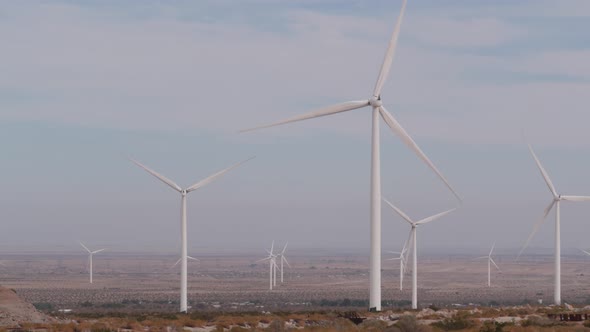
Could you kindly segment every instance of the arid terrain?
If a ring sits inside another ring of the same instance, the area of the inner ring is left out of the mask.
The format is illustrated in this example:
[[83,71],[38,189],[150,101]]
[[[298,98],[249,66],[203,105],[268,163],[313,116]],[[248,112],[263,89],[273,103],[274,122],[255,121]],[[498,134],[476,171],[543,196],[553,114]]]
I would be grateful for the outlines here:
[[[0,285],[13,290],[24,299],[42,309],[70,309],[77,312],[116,311],[174,311],[178,310],[179,282],[178,266],[171,268],[177,257],[170,255],[105,253],[94,258],[94,284],[88,284],[87,257],[83,254],[11,254],[0,257],[4,264],[0,269]],[[289,259],[292,268],[285,267],[284,283],[280,284],[280,277],[275,291],[268,291],[268,262],[254,263],[261,255],[199,255],[200,262],[189,261],[189,302],[193,309],[215,311],[276,311],[315,310],[323,308],[343,308],[366,309],[368,294],[367,258],[361,255],[298,255],[294,253]],[[485,260],[476,260],[468,256],[422,256],[419,266],[419,303],[423,307],[433,304],[440,306],[457,306],[471,303],[482,305],[502,305],[537,304],[540,299],[546,305],[552,302],[552,256],[524,256],[516,263],[513,256],[495,257],[503,272],[492,271],[492,288],[486,288],[487,264]],[[563,258],[562,277],[564,302],[582,305],[590,302],[590,262],[583,255]],[[411,277],[406,274],[403,291],[399,290],[399,262],[383,260],[383,293],[384,309],[409,307]]]

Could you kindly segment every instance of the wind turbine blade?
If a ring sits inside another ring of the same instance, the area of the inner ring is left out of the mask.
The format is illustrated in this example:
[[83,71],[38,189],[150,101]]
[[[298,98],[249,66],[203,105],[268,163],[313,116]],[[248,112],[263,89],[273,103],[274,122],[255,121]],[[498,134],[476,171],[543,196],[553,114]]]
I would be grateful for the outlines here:
[[282,258],[289,268],[291,268],[291,267],[287,260],[285,256],[281,256]]
[[216,173],[194,184],[188,188],[186,189],[187,193],[198,189],[209,184],[210,183],[214,181],[228,172],[241,165],[250,160],[254,159],[256,157],[252,157],[248,159],[247,159],[227,168]]
[[169,186],[179,192],[183,191],[182,190],[176,183],[162,175],[152,170],[146,166],[131,158],[129,158],[130,160],[138,166],[142,168],[149,173],[157,178],[161,181]]
[[489,256],[491,256],[493,251],[495,247],[495,242],[494,242],[489,253]]
[[586,254],[590,256],[590,252],[587,251],[582,249],[578,249],[580,250]]
[[351,101],[339,104],[333,105],[301,115],[292,117],[282,121],[276,122],[271,124],[243,130],[239,132],[247,132],[265,128],[267,128],[308,119],[320,117],[348,111],[368,106],[370,101],[366,100],[362,100],[360,101]]
[[400,254],[403,256],[408,250],[408,245],[411,239],[411,233],[410,233],[407,238],[402,249],[402,252]]
[[281,253],[282,256],[286,251],[288,243],[289,242],[287,242],[284,247]]
[[490,258],[491,263],[496,267],[498,271],[502,271],[501,270],[492,258]]
[[403,1],[402,7],[399,15],[386,51],[385,55],[378,78],[375,87],[373,95],[376,97],[380,96],[382,89],[389,74],[394,57],[399,36],[402,22],[407,2],[408,1],[404,0]]
[[590,196],[578,196],[566,195],[562,195],[561,198],[568,201],[582,202],[583,201],[590,201]]
[[482,259],[485,258],[489,258],[489,256],[482,256],[480,257],[474,258],[474,260]]
[[92,254],[95,254],[103,251],[107,249],[106,248],[104,249],[100,249],[92,252]]
[[91,252],[82,242],[78,241],[78,242],[88,253],[92,253]]
[[270,259],[273,257],[267,257],[256,261],[255,263],[262,262]]
[[389,251],[387,251],[387,253],[394,254],[399,254],[397,255],[401,254],[401,252]]
[[554,197],[558,197],[559,196],[546,171],[541,164],[538,158],[533,150],[531,145],[529,144],[528,146],[531,153],[537,165],[537,166],[541,173],[550,191],[553,195]]
[[416,155],[426,163],[437,175],[445,184],[451,191],[460,202],[463,201],[447,180],[420,148],[405,130],[393,116],[382,106],[379,109],[381,115],[384,120],[394,133],[399,136],[402,141],[412,150],[416,153]]
[[443,216],[448,214],[457,209],[455,208],[451,209],[446,211],[432,216],[421,220],[415,223],[418,225],[420,225],[425,224],[440,218]]
[[395,211],[404,219],[408,222],[408,223],[413,224],[413,220],[402,211],[386,199],[384,197],[382,200],[385,202]]
[[551,202],[545,209],[543,218],[536,222],[534,226],[532,231],[526,241],[523,247],[520,251],[516,258],[517,259],[520,257],[524,250],[528,247],[529,243],[532,239],[538,230],[540,226],[544,221],[549,213],[553,207],[555,203],[555,200],[552,200]]
[[386,260],[399,260],[402,258],[398,257],[396,258],[390,258]]
[[170,268],[173,268],[180,263],[181,259],[180,257]]
[[187,259],[189,259],[195,261],[201,261],[198,259],[187,255]]

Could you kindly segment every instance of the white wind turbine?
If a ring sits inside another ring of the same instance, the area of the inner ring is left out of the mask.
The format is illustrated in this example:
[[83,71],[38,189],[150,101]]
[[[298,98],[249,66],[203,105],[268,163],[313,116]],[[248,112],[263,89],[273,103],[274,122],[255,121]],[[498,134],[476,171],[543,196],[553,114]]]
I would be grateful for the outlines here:
[[284,267],[283,263],[286,263],[289,268],[291,267],[285,256],[285,254],[287,247],[288,243],[286,243],[283,249],[279,255],[280,257],[280,282],[283,283],[283,275]]
[[276,286],[276,270],[277,268],[276,259],[278,255],[273,253],[274,249],[274,239],[272,242],[270,251],[266,250],[268,254],[268,256],[264,258],[257,261],[256,262],[270,261],[269,262],[269,290],[273,290],[273,286]]
[[501,272],[500,268],[498,266],[493,259],[492,256],[493,251],[495,247],[495,242],[492,246],[490,251],[488,255],[486,256],[482,256],[475,259],[484,259],[484,258],[488,259],[488,284],[487,282],[488,287],[491,287],[491,265],[493,264],[498,271]]
[[[187,255],[187,259],[190,260],[197,261],[195,262],[200,262],[200,260],[198,259]],[[181,262],[182,258],[180,258],[170,267],[172,268],[176,266]]]
[[408,238],[404,244],[404,245],[401,252],[388,251],[392,254],[397,254],[400,256],[398,257],[391,258],[388,260],[399,260],[400,264],[399,270],[400,272],[400,278],[399,276],[400,284],[400,291],[403,290],[403,280],[406,270],[407,259],[408,251],[408,243],[410,239],[410,237],[408,237]]
[[590,196],[580,196],[562,195],[558,194],[548,175],[530,145],[529,144],[529,149],[541,174],[545,181],[553,197],[549,205],[545,208],[543,218],[538,221],[534,226],[532,231],[518,255],[517,259],[526,248],[538,229],[554,206],[556,207],[555,238],[554,269],[554,305],[561,305],[561,274],[560,251],[561,247],[560,242],[560,201],[572,201],[576,202],[585,201],[590,201]]
[[103,251],[107,249],[101,249],[93,251],[92,251],[86,247],[83,243],[79,241],[79,244],[87,251],[89,255],[88,262],[89,266],[89,270],[90,284],[94,283],[93,282],[93,255],[95,254]]
[[370,297],[369,302],[370,310],[381,311],[381,219],[380,142],[379,118],[381,117],[394,133],[431,168],[460,201],[460,198],[443,175],[435,166],[395,118],[384,108],[381,96],[382,90],[391,68],[400,31],[403,16],[407,1],[403,0],[403,4],[387,49],[384,58],[371,98],[362,100],[346,102],[330,106],[268,125],[244,130],[242,132],[275,126],[298,121],[341,113],[370,106],[372,110],[371,170],[370,213]]
[[189,193],[207,185],[216,180],[226,173],[253,158],[245,160],[218,172],[196,183],[185,189],[182,188],[171,180],[143,165],[135,160],[131,159],[131,161],[181,194],[181,263],[180,302],[180,312],[187,312],[188,308],[187,297],[187,261],[188,257],[187,250],[187,224],[186,201],[186,195]]
[[589,256],[590,256],[590,252],[586,251],[587,250],[580,249],[582,252]]
[[417,239],[416,230],[417,226],[428,223],[437,219],[457,209],[454,208],[418,221],[414,221],[398,208],[388,201],[384,199],[385,202],[404,219],[411,225],[410,238],[410,242],[411,250],[413,255],[412,278],[412,309],[417,309]]

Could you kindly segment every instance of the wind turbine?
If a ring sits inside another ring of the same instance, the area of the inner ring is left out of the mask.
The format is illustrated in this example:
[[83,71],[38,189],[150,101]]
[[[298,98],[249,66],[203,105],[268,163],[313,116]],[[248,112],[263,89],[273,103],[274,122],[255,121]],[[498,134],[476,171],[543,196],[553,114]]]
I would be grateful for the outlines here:
[[385,199],[383,200],[396,212],[411,225],[410,237],[410,241],[412,248],[413,259],[412,276],[412,309],[417,309],[417,243],[416,230],[417,226],[425,224],[435,220],[457,209],[455,208],[451,209],[418,221],[414,221],[398,208]]
[[590,196],[581,196],[561,195],[557,192],[548,175],[530,145],[529,144],[529,149],[541,174],[545,181],[553,197],[550,203],[545,209],[543,218],[536,222],[531,233],[527,239],[523,247],[516,258],[518,258],[527,247],[530,241],[536,233],[538,229],[554,206],[556,211],[555,232],[554,274],[554,305],[561,305],[561,273],[560,252],[561,248],[560,241],[560,201],[572,201],[576,202],[585,201],[590,201]]
[[[196,261],[199,262],[201,261],[198,259],[187,255],[187,259],[190,260]],[[179,264],[181,262],[181,258],[180,258],[170,267],[172,268]]]
[[276,262],[276,258],[278,255],[273,253],[274,249],[274,239],[272,242],[270,251],[266,250],[268,254],[268,256],[264,258],[257,261],[256,262],[270,261],[269,262],[269,290],[273,290],[273,285],[276,286],[276,270],[277,266]]
[[288,243],[286,243],[283,249],[279,255],[280,257],[280,282],[283,283],[283,273],[284,267],[283,263],[286,263],[289,268],[291,267],[285,256],[285,254]]
[[395,118],[384,108],[381,96],[382,90],[391,68],[394,56],[407,1],[403,0],[403,4],[383,60],[376,84],[369,99],[345,102],[320,109],[271,124],[244,130],[242,132],[250,131],[319,117],[327,116],[370,106],[372,110],[371,170],[370,213],[370,298],[369,302],[370,310],[381,311],[381,200],[380,141],[379,118],[381,117],[395,134],[430,167],[460,201],[461,199],[446,179]]
[[[590,256],[590,252],[587,251],[582,249],[578,249],[580,250],[587,255]],[[1,265],[1,261],[0,263]]]
[[475,259],[482,259],[487,258],[488,260],[488,287],[491,287],[491,264],[493,264],[498,271],[501,272],[500,268],[498,266],[495,262],[492,257],[492,253],[494,249],[495,245],[495,242],[492,246],[490,251],[488,255],[486,256],[482,256]]
[[93,251],[92,251],[86,247],[83,243],[79,241],[79,244],[88,252],[89,256],[88,262],[89,264],[89,268],[90,284],[94,283],[93,282],[93,255],[95,254],[103,251],[107,249],[101,249]]
[[406,267],[408,251],[408,243],[410,239],[410,237],[409,237],[404,244],[404,245],[401,252],[388,251],[390,252],[388,253],[395,254],[399,254],[399,257],[394,257],[387,260],[399,260],[400,264],[400,279],[399,277],[400,283],[400,291],[403,290],[403,279],[406,271]]
[[171,180],[143,165],[135,160],[131,159],[135,164],[154,176],[167,185],[181,194],[181,262],[180,301],[180,312],[187,312],[188,307],[187,300],[187,261],[188,257],[187,250],[187,224],[186,201],[186,195],[189,193],[207,185],[216,180],[231,170],[254,158],[253,156],[252,158],[245,160],[218,172],[184,189]]

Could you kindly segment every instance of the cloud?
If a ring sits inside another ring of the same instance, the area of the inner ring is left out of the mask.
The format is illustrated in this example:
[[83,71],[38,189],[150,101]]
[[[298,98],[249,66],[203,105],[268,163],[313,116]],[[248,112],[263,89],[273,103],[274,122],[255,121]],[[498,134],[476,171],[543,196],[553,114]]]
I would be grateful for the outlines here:
[[[348,14],[330,14],[298,8],[274,9],[282,20],[280,29],[265,28],[247,21],[210,22],[202,17],[182,17],[177,7],[151,5],[149,15],[123,14],[108,8],[49,3],[42,6],[19,6],[15,15],[0,21],[0,35],[6,46],[1,64],[0,93],[3,97],[0,118],[7,120],[40,120],[111,128],[161,130],[196,130],[233,134],[237,129],[280,119],[331,103],[369,97],[394,22],[390,14],[386,19]],[[579,106],[585,104],[585,82],[560,82],[549,77],[539,80],[533,74],[555,74],[587,77],[587,51],[555,49],[548,51],[501,52],[511,44],[529,38],[533,32],[523,27],[489,15],[479,6],[472,8],[473,18],[438,15],[418,9],[405,20],[399,51],[384,92],[385,105],[416,135],[453,143],[470,136],[471,142],[508,143],[511,139],[497,133],[517,133],[532,109],[541,129],[553,125],[552,116],[556,109],[576,124],[588,119]],[[320,128],[355,135],[363,130],[356,125],[362,114],[341,116],[336,121],[316,120],[305,126],[294,126],[292,133],[301,133]],[[565,137],[573,134],[570,129],[555,134]]]
[[480,47],[494,47],[526,37],[526,30],[522,28],[492,17],[452,18],[423,17],[416,20],[412,23],[413,30],[412,31],[417,41],[431,45],[447,48]]

